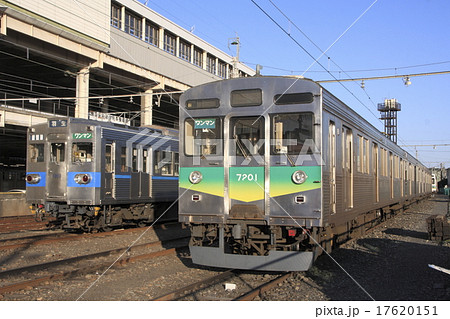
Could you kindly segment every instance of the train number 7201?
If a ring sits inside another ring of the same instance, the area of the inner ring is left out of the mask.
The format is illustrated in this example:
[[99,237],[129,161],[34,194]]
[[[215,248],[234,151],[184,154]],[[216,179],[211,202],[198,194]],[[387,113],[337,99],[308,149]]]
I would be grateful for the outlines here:
[[255,181],[255,183],[258,179],[258,174],[245,174],[237,173],[236,175],[238,179],[236,180],[241,181]]

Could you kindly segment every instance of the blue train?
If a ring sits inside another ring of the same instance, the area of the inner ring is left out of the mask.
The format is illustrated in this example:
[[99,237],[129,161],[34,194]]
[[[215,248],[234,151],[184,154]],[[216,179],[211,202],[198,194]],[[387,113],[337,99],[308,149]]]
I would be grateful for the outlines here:
[[130,224],[145,225],[152,222],[170,208],[171,213],[167,214],[175,218],[177,208],[173,204],[177,197],[179,164],[178,141],[178,131],[160,127],[131,127],[119,124],[76,118],[56,118],[29,128],[27,140],[27,163],[26,186],[27,201],[33,213],[39,216],[52,216],[56,218],[56,223],[65,229],[86,231],[101,230],[108,230],[114,227]]

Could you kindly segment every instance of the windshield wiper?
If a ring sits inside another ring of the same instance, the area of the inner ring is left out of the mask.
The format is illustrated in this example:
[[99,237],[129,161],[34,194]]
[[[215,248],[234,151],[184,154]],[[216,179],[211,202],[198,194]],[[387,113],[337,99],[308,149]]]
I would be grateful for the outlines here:
[[289,162],[292,167],[295,166],[295,163],[291,157],[288,153],[285,153],[286,156]]
[[248,159],[249,157],[247,153],[244,148],[244,147],[241,143],[241,142],[236,134],[233,137],[240,150],[245,158]]

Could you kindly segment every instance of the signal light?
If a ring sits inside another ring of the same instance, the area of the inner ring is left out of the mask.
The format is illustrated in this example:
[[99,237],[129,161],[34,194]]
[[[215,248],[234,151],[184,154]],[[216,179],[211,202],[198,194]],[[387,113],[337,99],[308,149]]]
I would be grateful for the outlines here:
[[88,184],[91,180],[91,176],[88,174],[76,174],[74,177],[74,181],[79,184]]
[[42,179],[41,178],[39,174],[28,174],[26,177],[26,182],[29,184],[35,184],[40,183],[38,182]]
[[288,236],[291,237],[295,237],[297,232],[296,229],[289,229],[288,232]]

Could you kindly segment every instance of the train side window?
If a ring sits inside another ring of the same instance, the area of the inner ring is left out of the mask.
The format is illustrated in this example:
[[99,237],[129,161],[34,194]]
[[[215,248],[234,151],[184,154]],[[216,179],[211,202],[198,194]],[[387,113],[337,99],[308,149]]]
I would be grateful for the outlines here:
[[37,162],[44,162],[44,144],[40,143],[41,144],[30,144],[29,147],[29,154],[30,162],[36,163]]
[[121,147],[120,162],[121,168],[121,172],[128,172],[128,169],[126,161],[126,152],[127,148],[125,147]]
[[135,148],[133,148],[132,151],[132,172],[138,172],[138,160],[137,162],[138,156],[138,150]]
[[369,144],[369,140],[365,138],[364,137],[363,154],[364,171],[366,174],[370,174],[370,166],[369,155],[370,157],[369,151],[370,153]]
[[154,171],[155,175],[172,176],[173,174],[173,165],[172,152],[166,151],[157,150],[154,154]]
[[65,161],[65,144],[63,143],[51,143],[51,162],[56,162],[56,163]]
[[176,152],[174,154],[174,176],[179,176],[179,154],[180,153]]
[[77,142],[72,144],[72,162],[75,163],[85,163],[92,162],[93,160],[93,143],[91,142]]
[[[274,115],[272,119],[272,140],[274,141],[272,147],[272,155],[278,154],[299,155],[308,139],[309,140],[313,141],[314,137],[313,121],[314,115],[308,112],[309,113],[289,113]],[[302,150],[308,154],[312,154],[313,150],[311,144],[308,144],[308,149]]]
[[112,145],[110,144],[106,144],[105,149],[105,172],[107,173],[111,173],[112,171]]
[[148,165],[148,151],[147,149],[143,149],[142,152],[142,161],[143,165],[142,170],[144,173],[148,173],[149,172]]

